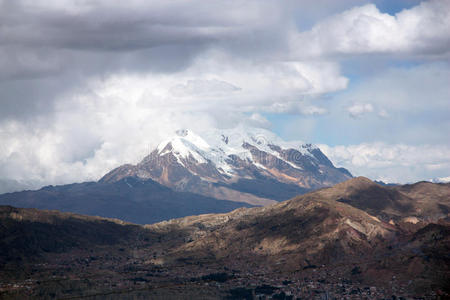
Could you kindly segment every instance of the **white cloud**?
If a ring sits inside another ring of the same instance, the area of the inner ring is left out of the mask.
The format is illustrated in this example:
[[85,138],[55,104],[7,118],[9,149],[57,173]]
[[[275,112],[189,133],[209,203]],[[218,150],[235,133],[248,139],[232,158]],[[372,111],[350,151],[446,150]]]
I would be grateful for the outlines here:
[[450,170],[450,146],[440,145],[421,145],[389,144],[381,143],[365,143],[357,145],[339,146],[334,146],[320,145],[321,150],[330,158],[335,165],[349,169],[352,174],[356,176],[367,176],[375,180],[382,180],[386,182],[406,183],[443,176]]
[[[213,50],[184,70],[176,73],[168,74],[155,73],[130,75],[120,74],[103,79],[91,79],[88,89],[70,93],[59,99],[55,106],[55,112],[51,118],[36,119],[32,122],[6,121],[0,123],[0,131],[2,143],[0,154],[0,179],[31,180],[55,184],[97,179],[112,168],[123,163],[136,163],[151,151],[159,141],[179,128],[190,128],[200,132],[206,128],[221,126],[230,127],[243,123],[261,127],[270,127],[270,122],[258,113],[259,107],[277,103],[291,102],[303,95],[322,93],[344,88],[347,81],[332,64],[323,63],[310,65],[296,62],[277,62],[256,64],[237,59]],[[308,114],[323,113],[322,109],[308,105],[305,109]]]
[[431,181],[439,183],[450,183],[450,176],[446,176],[448,177],[443,177],[431,179]]
[[309,31],[293,36],[293,48],[297,50],[297,56],[319,56],[341,54],[392,53],[407,53],[416,55],[443,56],[449,55],[450,35],[450,2],[446,0],[425,1],[410,9],[405,9],[394,16],[381,12],[373,3],[350,9],[318,23]]
[[271,122],[267,120],[268,119],[258,113],[253,113],[248,119],[247,123],[252,127],[269,128],[272,126]]
[[358,118],[367,113],[370,113],[374,111],[373,105],[369,103],[354,103],[354,104],[346,108],[352,118]]
[[[168,75],[164,74],[130,75],[118,75],[104,83],[104,91],[113,89],[124,96],[132,90],[137,91],[141,94],[141,105],[149,107],[164,107],[176,104],[183,109],[196,111],[214,108],[244,112],[267,111],[272,106],[289,106],[293,104],[300,104],[302,97],[306,95],[314,95],[328,93],[345,89],[349,80],[340,74],[339,66],[335,63],[329,62],[316,62],[306,63],[295,61],[290,62],[274,61],[256,63],[245,59],[239,59],[221,51],[214,50],[206,53],[200,58],[195,60],[191,66],[182,71]],[[324,111],[316,107],[315,113],[321,113]],[[311,106],[310,111],[315,109]]]
[[215,79],[209,80],[189,80],[184,84],[179,84],[175,86],[170,90],[173,95],[177,97],[184,97],[189,96],[193,97],[224,96],[229,96],[233,92],[241,90],[240,88],[233,85],[229,83]]

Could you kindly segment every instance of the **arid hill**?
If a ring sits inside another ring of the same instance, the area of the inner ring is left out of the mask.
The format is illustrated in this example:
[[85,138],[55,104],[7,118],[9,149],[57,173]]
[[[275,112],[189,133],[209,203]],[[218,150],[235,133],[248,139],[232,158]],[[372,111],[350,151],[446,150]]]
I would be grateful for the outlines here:
[[[179,219],[148,226],[147,228],[157,231],[181,230],[191,232],[191,241],[174,250],[170,258],[178,257],[198,259],[209,257],[216,259],[233,260],[237,257],[249,264],[269,261],[272,266],[278,265],[283,270],[298,270],[313,265],[348,263],[353,260],[372,261],[374,257],[387,255],[387,249],[397,248],[401,244],[407,248],[409,234],[415,234],[420,230],[426,231],[433,227],[427,227],[431,222],[438,223],[445,228],[448,218],[450,185],[441,184],[421,183],[412,186],[384,187],[362,177],[358,177],[332,187],[313,192],[269,207],[246,209],[240,209],[228,214],[218,215],[209,215]],[[443,241],[439,240],[436,245]]]
[[144,226],[139,226],[114,220],[44,211],[3,207],[0,214],[2,266],[0,270],[2,297],[55,295],[60,298],[65,297],[94,295],[119,299],[123,297],[184,298],[224,298],[251,299],[259,295],[278,297],[298,296],[303,298],[352,296],[373,299],[400,297],[420,297],[433,300],[438,295],[449,296],[450,260],[450,225],[447,210],[450,204],[448,195],[449,185],[420,183],[414,185],[391,187],[382,186],[360,177],[268,207],[241,208],[229,213],[192,216]]

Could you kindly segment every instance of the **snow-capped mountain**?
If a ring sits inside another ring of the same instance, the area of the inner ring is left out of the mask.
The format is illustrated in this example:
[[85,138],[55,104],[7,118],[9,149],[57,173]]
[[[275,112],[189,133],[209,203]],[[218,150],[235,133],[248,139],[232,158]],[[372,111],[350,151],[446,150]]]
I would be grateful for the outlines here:
[[253,204],[268,204],[278,200],[284,200],[312,189],[333,185],[352,177],[348,170],[335,168],[329,159],[315,146],[298,142],[285,142],[271,132],[263,129],[240,127],[233,129],[223,130],[211,130],[200,136],[188,129],[179,130],[170,138],[164,141],[137,165],[124,165],[113,170],[102,178],[100,182],[114,182],[130,176],[142,179],[151,179],[179,191],[187,191],[223,199],[246,202]]

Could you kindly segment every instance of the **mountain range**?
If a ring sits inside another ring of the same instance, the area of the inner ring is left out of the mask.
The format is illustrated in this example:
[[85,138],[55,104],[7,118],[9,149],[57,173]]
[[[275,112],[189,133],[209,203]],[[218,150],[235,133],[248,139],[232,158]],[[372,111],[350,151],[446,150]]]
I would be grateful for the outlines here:
[[58,298],[71,297],[108,297],[118,299],[125,297],[165,299],[169,298],[238,299],[253,299],[266,296],[275,299],[287,299],[291,296],[313,299],[323,299],[341,296],[374,299],[444,298],[450,295],[450,214],[450,184],[436,184],[424,182],[401,186],[382,186],[362,177],[357,177],[331,187],[308,193],[277,204],[264,207],[242,208],[223,214],[210,214],[186,217],[144,226],[135,225],[117,220],[81,216],[68,213],[4,207],[0,208],[0,224],[2,229],[0,239],[0,275],[3,279],[1,296],[5,298],[26,295],[33,297],[51,294]]
[[190,130],[178,130],[175,136],[164,141],[137,165],[123,165],[111,171],[102,178],[99,182],[113,182],[129,176],[145,179],[152,179],[177,191],[186,191],[201,194],[219,199],[245,202],[255,205],[265,205],[288,199],[294,196],[311,190],[336,184],[352,177],[348,171],[342,168],[335,168],[329,159],[322,153],[318,147],[300,142],[285,142],[269,131],[262,129],[242,127],[226,130],[214,130],[204,133],[200,136]]
[[318,188],[327,187],[353,177],[347,170],[334,167],[330,160],[322,153],[318,147],[300,142],[285,142],[267,130],[243,127],[227,130],[210,130],[200,136],[189,130],[179,130],[170,138],[161,143],[137,165],[126,164],[118,167],[105,175],[97,182],[88,182],[57,186],[48,186],[36,191],[24,191],[0,195],[0,204],[31,208],[48,209],[121,219],[131,222],[143,224],[198,214],[227,212],[239,207],[246,207],[273,204]]

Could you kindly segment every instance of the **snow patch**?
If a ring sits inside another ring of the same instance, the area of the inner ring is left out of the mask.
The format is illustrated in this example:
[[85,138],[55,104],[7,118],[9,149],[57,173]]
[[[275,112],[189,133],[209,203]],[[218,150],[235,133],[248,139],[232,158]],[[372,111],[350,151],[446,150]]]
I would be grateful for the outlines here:
[[[181,129],[176,131],[173,137],[164,141],[158,145],[157,150],[159,155],[164,155],[173,153],[179,163],[184,166],[183,160],[192,157],[199,163],[213,163],[220,172],[230,176],[234,176],[234,168],[227,162],[232,154],[243,160],[256,164],[249,149],[242,147],[246,143],[255,147],[260,150],[270,154],[285,162],[294,168],[298,169],[302,168],[282,158],[276,150],[273,150],[271,146],[277,146],[283,149],[294,149],[305,155],[313,157],[311,150],[318,148],[312,145],[301,142],[286,142],[268,130],[260,128],[251,128],[240,125],[235,128],[220,130],[215,128],[205,132],[201,137],[189,129]],[[258,164],[257,167],[266,169],[263,165]],[[171,147],[167,147],[170,143]]]

